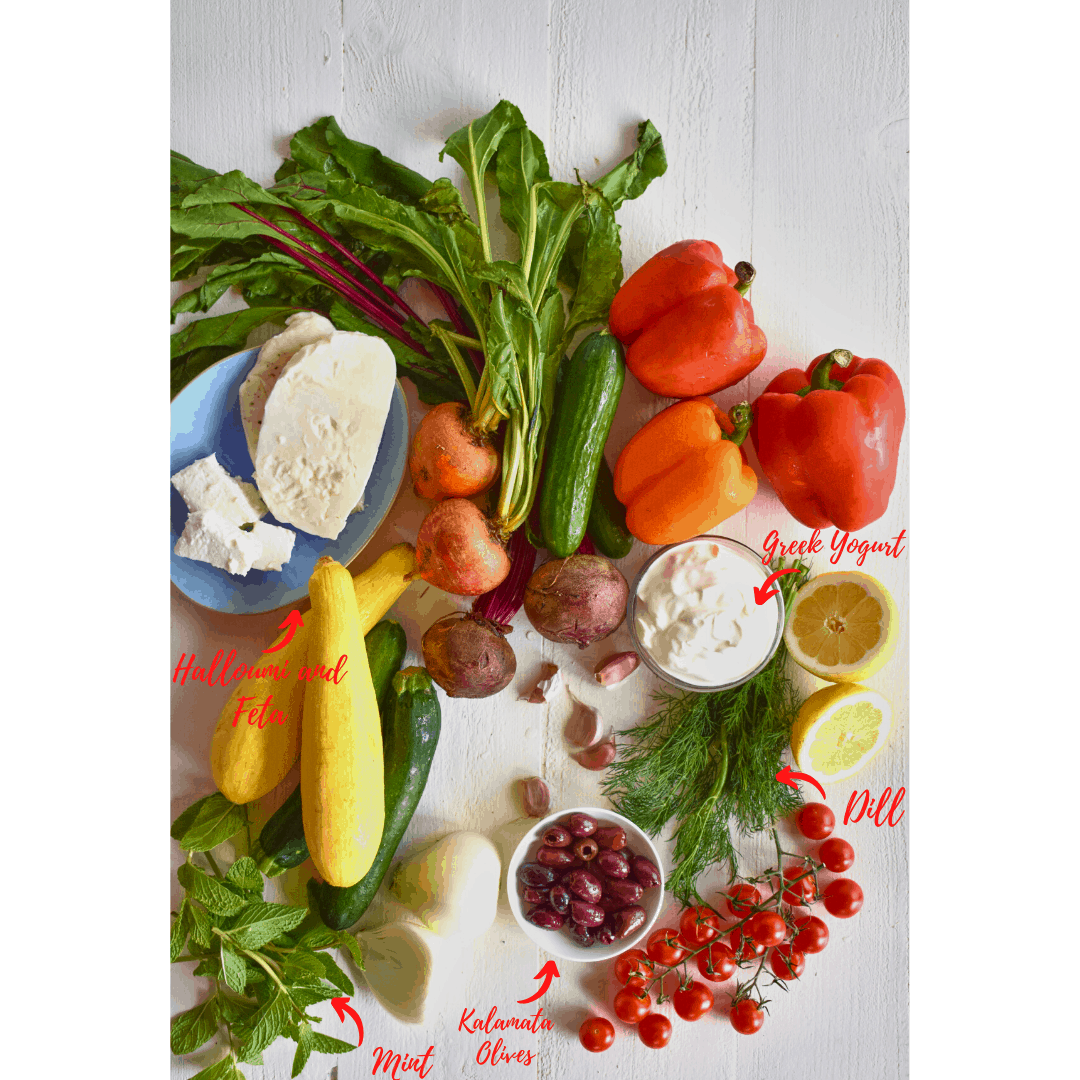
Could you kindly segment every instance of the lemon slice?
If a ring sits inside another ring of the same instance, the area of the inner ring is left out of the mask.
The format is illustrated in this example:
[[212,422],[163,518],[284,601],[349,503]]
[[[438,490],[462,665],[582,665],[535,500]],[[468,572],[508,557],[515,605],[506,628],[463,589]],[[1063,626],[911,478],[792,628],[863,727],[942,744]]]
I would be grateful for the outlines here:
[[878,753],[891,734],[893,719],[892,705],[880,694],[860,685],[842,684],[822,688],[803,703],[791,733],[791,748],[799,771],[810,774],[823,783],[833,783],[847,778],[862,768]]
[[789,652],[798,664],[819,678],[834,682],[860,682],[876,672],[890,657],[895,647],[899,621],[896,606],[887,590],[874,577],[854,571],[826,573],[812,578],[796,595],[784,637]]

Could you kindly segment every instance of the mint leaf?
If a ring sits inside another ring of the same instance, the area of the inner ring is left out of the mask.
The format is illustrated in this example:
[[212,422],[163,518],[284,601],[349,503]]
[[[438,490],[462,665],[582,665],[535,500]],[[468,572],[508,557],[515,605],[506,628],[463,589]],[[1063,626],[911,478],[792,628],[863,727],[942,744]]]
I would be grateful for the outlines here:
[[223,979],[220,956],[216,955],[204,957],[193,971],[193,976],[215,979]]
[[189,851],[207,851],[228,839],[245,826],[246,818],[244,806],[232,803],[218,791],[195,803],[176,819],[170,831],[182,849]]
[[247,965],[244,959],[231,949],[224,939],[221,944],[221,953],[220,960],[225,983],[238,994],[242,994],[247,981]]
[[200,902],[210,911],[220,915],[232,915],[241,911],[247,902],[215,879],[210,877],[192,864],[186,862],[177,870],[177,876],[180,883],[192,897]]
[[328,953],[312,954],[322,967],[322,976],[344,993],[350,997],[355,995],[355,987],[348,975],[342,970]]
[[263,878],[254,860],[246,855],[236,860],[226,875],[226,880],[238,886],[245,891],[262,890],[263,884]]
[[192,1053],[215,1035],[218,1025],[217,999],[215,995],[188,1011],[178,1015],[172,1022],[170,1037],[170,1045],[174,1054],[181,1055]]
[[278,990],[269,1001],[257,1010],[248,1020],[234,1028],[234,1032],[240,1036],[244,1044],[242,1060],[249,1061],[252,1055],[258,1055],[280,1035],[288,1023],[292,1009],[287,995]]
[[300,985],[295,985],[289,989],[289,995],[297,1005],[304,1007],[326,1001],[340,995],[337,987]]
[[202,907],[195,904],[189,904],[188,911],[192,923],[191,934],[192,940],[201,947],[206,948],[210,946],[212,941],[212,928],[210,918]]
[[296,943],[313,950],[325,948],[335,944],[339,933],[334,931],[322,923],[318,923],[305,932]]
[[298,948],[295,952],[288,955],[282,965],[282,973],[283,981],[289,982],[310,983],[313,978],[317,984],[323,978],[325,970],[322,961],[323,957],[307,950]]
[[227,1024],[236,1024],[249,1019],[257,1010],[258,1006],[242,999],[233,998],[219,993],[218,998],[220,1019]]
[[347,931],[338,931],[335,936],[334,943],[339,946],[345,948],[349,953],[353,961],[361,971],[365,970],[362,951],[358,940],[351,934]]
[[255,901],[249,904],[230,929],[230,935],[239,947],[250,949],[260,948],[268,942],[299,925],[307,915],[307,908],[281,905]]
[[237,1069],[234,1056],[231,1054],[193,1076],[190,1080],[245,1080],[244,1075]]
[[291,1076],[295,1079],[302,1072],[314,1047],[312,1028],[306,1022],[300,1024],[298,1039],[298,1046],[293,1060]]
[[172,925],[170,935],[170,962],[175,962],[182,952],[188,934],[189,906],[186,895],[182,900],[178,911]]
[[313,1048],[320,1053],[331,1053],[335,1054],[348,1052],[357,1049],[357,1044],[353,1044],[346,1041],[334,1038],[317,1031],[313,1031]]

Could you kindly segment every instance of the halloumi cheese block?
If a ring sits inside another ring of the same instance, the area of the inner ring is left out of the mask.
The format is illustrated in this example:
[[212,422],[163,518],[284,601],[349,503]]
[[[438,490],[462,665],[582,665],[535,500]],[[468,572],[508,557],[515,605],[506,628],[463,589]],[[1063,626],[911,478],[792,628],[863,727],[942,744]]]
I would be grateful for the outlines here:
[[267,507],[254,485],[231,476],[216,459],[216,453],[194,462],[171,477],[171,481],[182,497],[189,510],[194,511],[214,510],[236,525],[254,522],[267,513]]
[[298,351],[280,375],[267,401],[257,447],[255,479],[259,489],[274,517],[309,534],[336,539],[367,486],[384,429],[396,380],[394,354],[382,339],[354,332],[335,332],[328,337]]
[[327,337],[335,332],[335,326],[327,319],[315,312],[297,312],[285,320],[286,329],[264,343],[252,369],[241,385],[239,395],[242,424],[252,463],[256,462],[257,444],[268,398],[281,372],[299,349]]
[[291,556],[296,536],[293,530],[273,525],[267,522],[259,521],[254,524],[252,535],[259,540],[262,550],[260,555],[252,564],[254,569],[274,571],[280,571]]
[[246,575],[262,553],[262,544],[253,532],[245,532],[214,509],[194,511],[188,518],[183,532],[174,547],[175,553],[184,557],[209,563],[232,574]]

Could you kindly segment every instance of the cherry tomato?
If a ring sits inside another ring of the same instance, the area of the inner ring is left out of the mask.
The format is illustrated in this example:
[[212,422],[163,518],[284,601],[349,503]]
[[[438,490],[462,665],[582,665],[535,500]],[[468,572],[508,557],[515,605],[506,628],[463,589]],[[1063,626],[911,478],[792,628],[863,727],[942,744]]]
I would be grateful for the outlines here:
[[770,964],[775,975],[785,981],[799,978],[803,973],[805,966],[804,956],[801,952],[792,950],[789,945],[783,944],[774,949],[770,957]]
[[615,1033],[614,1025],[603,1017],[590,1017],[583,1022],[579,1029],[579,1040],[582,1046],[588,1051],[596,1053],[606,1050],[613,1044]]
[[849,879],[841,878],[833,881],[824,889],[824,903],[828,912],[838,918],[849,918],[856,914],[863,905],[864,895],[860,885]]
[[753,1000],[747,998],[741,1000],[732,1007],[730,1014],[730,1020],[733,1027],[737,1032],[744,1034],[754,1034],[762,1027],[764,1019],[764,1013]]
[[720,916],[710,908],[702,906],[688,908],[682,912],[680,919],[680,937],[685,943],[693,945],[702,945],[716,937],[721,929]]
[[653,976],[654,964],[641,949],[632,949],[617,957],[614,963],[614,974],[617,981],[628,986],[631,978],[641,979],[642,983]]
[[646,987],[647,983],[646,979],[639,977],[632,976],[627,980],[626,985],[628,987],[642,989]]
[[735,929],[729,936],[731,950],[738,960],[745,961],[760,957],[765,951],[765,946],[758,943],[748,936],[744,942],[741,931]]
[[692,1021],[699,1019],[711,1010],[713,1003],[713,994],[705,985],[693,980],[687,987],[681,988],[675,992],[672,1000],[676,1012],[683,1020]]
[[672,1026],[667,1017],[659,1013],[651,1013],[638,1023],[638,1031],[641,1041],[650,1048],[663,1048],[668,1044],[671,1034]]
[[672,966],[684,958],[689,950],[679,936],[679,932],[672,928],[661,928],[652,932],[649,937],[646,951],[649,958],[662,964]]
[[651,997],[642,989],[628,986],[621,989],[616,993],[614,1001],[614,1010],[617,1017],[624,1022],[630,1024],[636,1024],[650,1012],[652,1005]]
[[835,873],[842,873],[851,867],[854,861],[854,849],[847,841],[839,838],[831,837],[821,844],[818,853],[818,857],[828,870]]
[[813,902],[815,895],[814,875],[800,877],[804,874],[809,874],[810,868],[804,865],[786,867],[783,875],[786,882],[801,877],[791,888],[785,888],[782,899],[789,904],[797,906],[808,906]]
[[727,893],[727,908],[730,913],[740,918],[748,914],[753,906],[760,903],[761,897],[758,889],[745,884],[739,884],[728,888]]
[[699,971],[703,978],[713,982],[723,982],[730,978],[736,970],[736,964],[735,955],[729,947],[722,942],[715,942],[707,949],[697,954],[696,960]]
[[803,807],[799,812],[797,819],[798,828],[804,837],[813,840],[823,840],[831,834],[835,825],[835,816],[831,809],[822,803],[810,803]]
[[794,948],[799,952],[812,954],[822,952],[828,944],[829,932],[827,925],[820,919],[814,916],[796,919],[795,925],[797,930],[792,943]]
[[767,948],[779,945],[787,937],[787,927],[783,918],[774,911],[762,911],[753,915],[745,925],[747,936],[751,938],[757,943]]

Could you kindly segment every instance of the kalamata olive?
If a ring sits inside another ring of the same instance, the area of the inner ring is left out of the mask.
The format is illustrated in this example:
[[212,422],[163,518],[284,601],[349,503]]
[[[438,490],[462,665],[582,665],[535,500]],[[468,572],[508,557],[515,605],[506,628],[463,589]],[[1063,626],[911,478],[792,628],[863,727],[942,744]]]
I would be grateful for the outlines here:
[[550,886],[556,879],[555,871],[549,867],[543,866],[537,863],[523,863],[518,867],[516,875],[518,880],[529,886],[542,888]]
[[594,938],[597,945],[608,945],[613,943],[616,939],[616,933],[610,915],[605,919],[605,923],[594,931]]
[[629,902],[611,895],[606,890],[596,902],[597,905],[601,907],[608,913],[612,913],[628,906]]
[[632,906],[615,913],[612,917],[616,938],[620,940],[632,934],[644,924],[646,917],[646,911],[641,906]]
[[545,845],[556,848],[564,848],[571,845],[573,838],[569,831],[563,825],[555,824],[548,828],[542,836],[542,840]]
[[626,832],[621,826],[600,826],[595,830],[594,837],[601,848],[618,851],[626,847]]
[[584,837],[575,841],[573,845],[573,851],[583,861],[588,862],[596,858],[599,851],[599,847],[594,839],[590,837]]
[[659,871],[653,862],[643,857],[635,856],[630,862],[632,877],[645,888],[652,888],[660,885],[661,879]]
[[595,943],[596,939],[593,930],[587,925],[571,922],[567,927],[570,935],[581,947],[590,947]]
[[571,866],[575,860],[572,852],[564,848],[549,847],[543,846],[538,851],[536,857],[538,862],[547,867],[562,868]]
[[526,916],[531,923],[543,929],[556,930],[562,927],[565,921],[564,916],[549,905],[540,905],[531,909]]
[[634,881],[614,878],[603,878],[601,885],[604,895],[619,901],[622,907],[635,904],[641,899],[643,892],[643,887]]
[[528,886],[523,886],[522,895],[523,902],[533,904],[540,904],[549,902],[549,890],[545,889]]
[[606,915],[605,911],[597,905],[578,900],[572,900],[570,907],[570,916],[573,922],[585,926],[593,927],[602,925]]
[[579,838],[583,837],[590,836],[596,831],[598,823],[595,819],[588,815],[581,813],[575,813],[570,816],[566,826],[572,835]]
[[552,888],[550,893],[549,902],[554,909],[561,914],[565,915],[569,910],[571,902],[571,894],[565,886],[561,885],[557,885]]
[[571,892],[581,899],[595,904],[602,894],[601,882],[596,876],[585,870],[575,869],[565,876],[562,883],[568,887]]
[[612,850],[600,850],[595,861],[603,873],[612,878],[623,879],[628,878],[630,871],[630,865],[620,852]]

